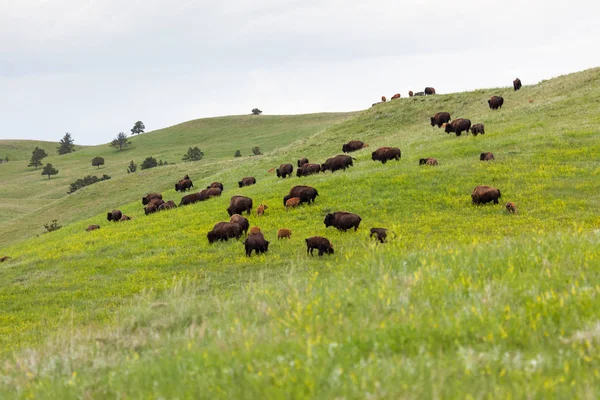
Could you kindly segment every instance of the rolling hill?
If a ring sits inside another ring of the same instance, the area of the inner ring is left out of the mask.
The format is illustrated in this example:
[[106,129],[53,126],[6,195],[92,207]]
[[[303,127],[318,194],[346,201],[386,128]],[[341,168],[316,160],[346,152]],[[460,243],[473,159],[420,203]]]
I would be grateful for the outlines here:
[[[131,155],[119,155],[120,169],[112,179],[57,198],[45,208],[25,208],[21,217],[3,218],[2,253],[13,257],[0,266],[0,375],[0,394],[24,397],[307,398],[597,398],[599,393],[600,191],[600,69],[593,69],[523,87],[519,92],[504,88],[396,100],[353,114],[290,117],[286,129],[273,127],[275,116],[249,136],[246,125],[266,118],[237,117],[189,122],[188,126],[222,124],[197,145],[215,158],[123,174]],[[209,245],[205,236],[215,223],[229,219],[225,210],[232,195],[245,195],[269,206],[264,217],[248,216],[271,243],[266,255],[245,257],[242,244],[236,240]],[[178,203],[181,196],[171,185],[187,172],[199,189],[216,180],[226,185],[222,197],[144,217],[140,197],[156,189]],[[318,162],[339,153],[343,142],[360,139],[370,146],[351,155],[357,159],[348,171],[279,180],[268,170],[303,156]],[[153,141],[151,133],[140,137],[130,152],[146,156],[155,144],[155,157],[171,160],[195,143],[179,144],[193,132],[180,128]],[[429,125],[429,117],[439,110],[486,125],[486,135],[455,137]],[[312,185],[320,191],[315,204],[286,212],[280,199],[296,184]],[[325,213],[342,210],[358,213],[363,218],[358,232],[339,232],[322,224]],[[482,183],[502,189],[501,205],[471,206],[470,191]],[[304,237],[322,235],[332,240],[336,253],[322,258],[307,256]],[[371,151],[381,146],[400,146],[402,159],[382,164],[371,161]],[[368,238],[369,227],[387,227],[398,236],[381,246]],[[64,228],[26,240],[34,227],[57,216]],[[105,148],[85,148],[71,156],[74,171]],[[259,145],[267,151],[263,156],[232,159],[233,151]],[[105,213],[116,207],[134,219],[125,223],[107,223]],[[499,111],[490,111],[486,101],[493,95],[502,95],[506,102]],[[238,189],[237,180],[250,175],[257,177],[257,185]],[[275,231],[283,226],[293,230],[291,240],[276,240]],[[19,198],[18,183],[2,174],[13,198]],[[438,167],[418,166],[419,158],[436,157]],[[502,204],[514,200],[520,214],[509,215]],[[478,161],[482,151],[493,151],[496,161]],[[35,175],[12,170],[25,183]],[[84,232],[92,222],[102,226],[98,231]],[[51,199],[52,188],[43,189]]]

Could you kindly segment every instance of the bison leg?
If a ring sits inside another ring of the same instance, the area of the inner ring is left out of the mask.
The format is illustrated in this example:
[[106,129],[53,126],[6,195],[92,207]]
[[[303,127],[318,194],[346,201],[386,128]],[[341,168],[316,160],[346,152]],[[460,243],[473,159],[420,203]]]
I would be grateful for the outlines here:
[[321,258],[323,256],[323,252],[322,248],[319,248],[318,256],[319,255]]
[[498,199],[494,199],[494,204],[499,204],[499,203]]

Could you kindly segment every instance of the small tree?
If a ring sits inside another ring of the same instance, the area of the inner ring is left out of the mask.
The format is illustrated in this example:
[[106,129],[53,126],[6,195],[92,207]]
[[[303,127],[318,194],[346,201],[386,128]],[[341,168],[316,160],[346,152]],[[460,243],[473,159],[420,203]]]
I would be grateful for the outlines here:
[[34,167],[36,170],[39,166],[43,165],[42,164],[41,160],[46,157],[47,157],[47,153],[42,149],[41,149],[37,147],[33,150],[31,159],[29,165],[28,163],[28,167]]
[[117,136],[110,144],[111,147],[120,149],[118,150],[120,151],[124,147],[130,146],[131,142],[129,142],[127,137],[125,133],[121,132],[117,135]]
[[53,219],[51,224],[44,224],[44,228],[46,229],[46,233],[48,233],[60,229],[62,226],[58,224],[57,219]]
[[255,108],[253,109],[252,110],[252,114],[254,115],[258,115],[262,114],[262,111],[260,109],[256,108]]
[[71,136],[70,133],[67,132],[64,137],[60,140],[60,144],[58,148],[58,154],[61,155],[69,153],[75,151],[74,145],[74,141]]
[[48,175],[49,180],[50,178],[51,177],[49,176],[58,174],[59,171],[52,166],[52,164],[48,163],[43,169],[41,176],[42,175]]
[[132,173],[136,171],[137,170],[137,166],[134,162],[133,160],[132,160],[129,165],[127,171],[127,173]]
[[148,157],[142,162],[141,167],[142,170],[152,168],[158,166],[158,164],[157,160],[153,157],[149,156],[151,157]]
[[236,150],[235,155],[234,153],[234,157],[241,157],[242,155],[240,150]]
[[104,159],[101,157],[96,157],[92,159],[92,166],[97,166],[99,169],[99,166],[104,165],[105,163]]
[[131,130],[131,135],[140,134],[144,133],[145,129],[145,126],[142,121],[137,121]]
[[255,155],[261,155],[263,154],[259,146],[256,146],[252,148],[252,153]]
[[204,154],[197,146],[193,148],[189,147],[187,153],[183,156],[182,160],[186,162],[189,161],[198,161],[202,159],[204,155]]

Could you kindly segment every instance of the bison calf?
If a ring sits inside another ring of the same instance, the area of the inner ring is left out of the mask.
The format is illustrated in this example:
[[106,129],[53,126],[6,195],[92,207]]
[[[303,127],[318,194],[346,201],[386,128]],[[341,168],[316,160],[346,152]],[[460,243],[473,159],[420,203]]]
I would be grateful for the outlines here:
[[100,229],[100,226],[98,225],[89,225],[87,229],[86,230],[86,231],[90,231]]
[[310,252],[311,257],[313,254],[313,250],[316,249],[318,250],[318,255],[323,257],[323,254],[334,254],[333,246],[327,238],[319,236],[314,236],[306,239],[305,240],[307,247],[307,256]]
[[250,233],[250,235],[254,234],[261,233],[261,231],[260,227],[256,226],[255,226],[251,228],[250,229],[249,235]]
[[517,211],[515,203],[511,202],[507,202],[505,206],[507,211],[510,213],[517,214],[518,214]]
[[295,197],[287,200],[285,203],[286,210],[289,210],[289,208],[293,208],[299,206],[301,201],[300,198],[296,197]]
[[501,196],[500,190],[486,185],[478,185],[473,191],[471,196],[472,198],[472,203],[476,205],[485,204],[493,201],[494,204],[498,204],[500,202],[498,200]]
[[286,228],[282,228],[278,230],[277,233],[278,240],[284,238],[291,239],[292,230]]
[[484,152],[480,154],[480,160],[483,161],[487,161],[494,160],[495,158],[493,154],[494,153],[488,152]]
[[436,166],[438,165],[438,161],[434,158],[421,158],[419,161],[419,165],[427,165]]
[[266,209],[268,209],[268,206],[261,203],[258,207],[257,210],[257,216],[263,216]]
[[482,124],[474,124],[470,129],[473,136],[477,136],[477,134],[485,134],[484,127],[484,125]]
[[326,227],[332,226],[336,228],[341,231],[346,231],[352,228],[356,231],[358,228],[362,219],[356,214],[351,213],[347,212],[337,212],[333,213],[329,213],[325,216],[324,223]]
[[[370,231],[370,236],[368,237],[372,238],[374,235],[380,243],[385,243],[386,241],[388,229],[384,228],[371,228]],[[393,231],[394,238],[396,238],[396,235]]]

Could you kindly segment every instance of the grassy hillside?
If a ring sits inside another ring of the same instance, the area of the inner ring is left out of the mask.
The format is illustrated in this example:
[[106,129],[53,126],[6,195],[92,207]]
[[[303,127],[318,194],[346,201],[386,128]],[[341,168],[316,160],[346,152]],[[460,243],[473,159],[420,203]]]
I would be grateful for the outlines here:
[[[598,348],[600,253],[600,128],[600,68],[524,87],[520,92],[498,89],[399,100],[379,105],[331,127],[255,158],[217,161],[190,173],[199,188],[215,179],[225,184],[223,197],[145,217],[139,199],[147,190],[163,189],[164,198],[178,200],[182,197],[166,184],[189,170],[180,165],[161,168],[94,185],[63,200],[61,207],[79,209],[76,219],[61,230],[3,248],[13,258],[0,266],[0,344],[2,353],[0,393],[39,397],[294,398],[464,398],[598,398],[600,359]],[[231,195],[244,194],[269,206],[264,217],[250,216],[251,225],[259,225],[271,243],[267,255],[245,257],[242,244],[236,241],[207,245],[206,234],[216,222],[229,219],[225,210]],[[279,180],[268,169],[304,155],[316,162],[338,153],[343,141],[363,139],[370,147],[355,153],[355,166],[345,172]],[[439,110],[486,125],[485,136],[455,137],[429,125],[429,117]],[[318,188],[317,204],[285,212],[281,199],[291,186],[303,183]],[[356,212],[363,218],[359,231],[342,233],[323,226],[324,213],[341,210]],[[471,206],[470,193],[480,183],[499,187],[502,192],[501,205]],[[320,234],[332,240],[336,253],[322,258],[306,256],[304,238]],[[369,152],[382,145],[400,146],[403,153],[401,162],[374,163]],[[398,236],[382,246],[368,240],[369,227],[387,226]],[[105,221],[105,211],[117,207],[135,218],[131,222],[115,224]],[[506,103],[500,111],[489,111],[486,101],[491,95],[503,95]],[[234,183],[245,175],[257,176],[257,185],[240,189]],[[293,229],[292,240],[277,241],[275,233],[280,226]],[[421,157],[436,157],[440,167],[419,167]],[[507,215],[503,203],[514,200],[520,214]],[[481,151],[494,151],[496,162],[479,162]],[[103,225],[99,231],[84,232],[91,222]]]

